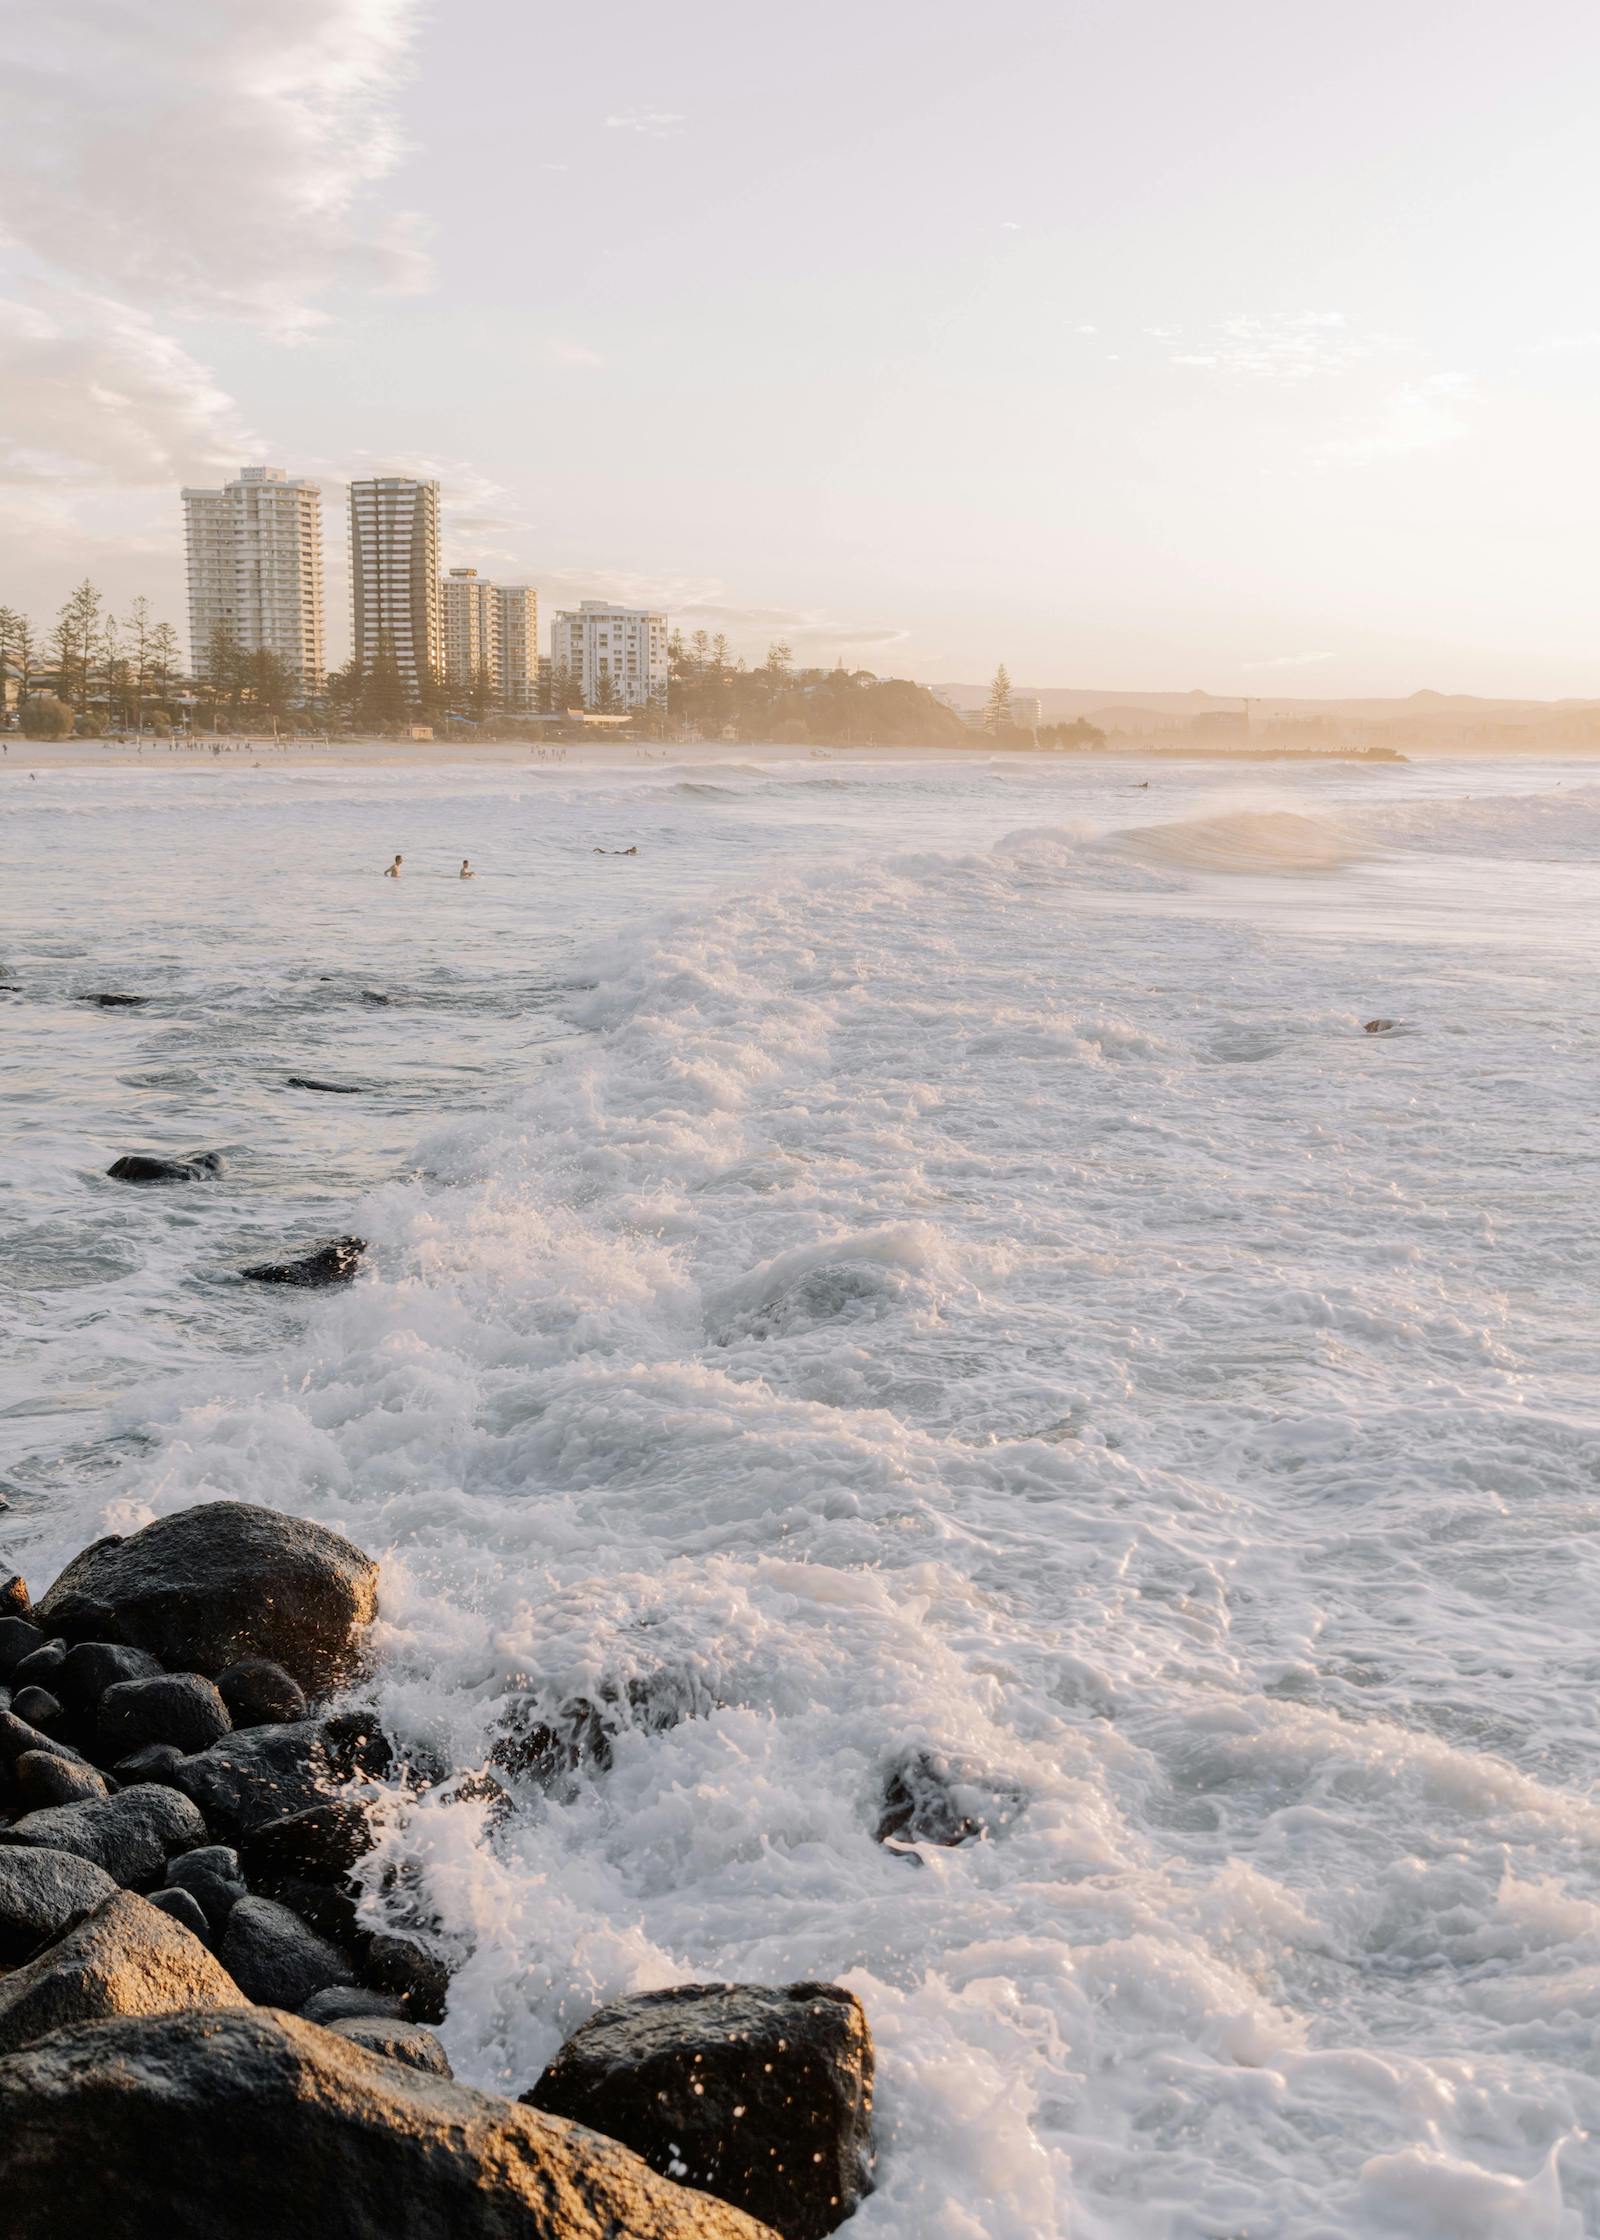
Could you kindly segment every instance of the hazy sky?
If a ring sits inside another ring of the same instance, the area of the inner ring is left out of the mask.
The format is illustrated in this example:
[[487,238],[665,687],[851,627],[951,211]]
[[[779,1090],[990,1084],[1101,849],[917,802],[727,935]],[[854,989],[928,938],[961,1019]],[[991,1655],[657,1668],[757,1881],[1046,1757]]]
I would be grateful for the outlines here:
[[0,0],[8,120],[0,151],[0,593],[43,621],[86,569],[120,602],[140,588],[182,622],[180,485],[267,459],[327,481],[332,640],[347,641],[342,478],[359,471],[435,471],[446,485],[448,560],[535,582],[549,605],[584,594],[648,598],[760,655],[769,639],[929,680],[985,678],[1000,658],[1025,682],[1303,693],[1438,689],[1600,695],[1600,286],[1593,238],[1600,201],[1600,11],[1591,0],[1013,0],[813,0],[803,11],[700,0],[569,9],[483,0]]

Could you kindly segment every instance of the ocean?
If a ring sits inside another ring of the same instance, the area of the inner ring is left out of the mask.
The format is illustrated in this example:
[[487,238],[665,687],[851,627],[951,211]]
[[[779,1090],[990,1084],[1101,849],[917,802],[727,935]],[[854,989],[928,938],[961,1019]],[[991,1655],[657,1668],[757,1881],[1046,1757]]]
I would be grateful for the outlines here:
[[[1600,1409],[1593,1242],[1600,1177],[1600,772],[1578,761],[1261,764],[703,749],[495,766],[209,762],[0,772],[2,1043],[0,1553],[38,1588],[87,1539],[206,1497],[239,1496],[322,1518],[384,1561],[376,1700],[434,1786],[390,1811],[372,1882],[457,1968],[444,2041],[463,2080],[516,2093],[601,2000],[690,1978],[841,1979],[862,1996],[879,2045],[879,2187],[849,2229],[866,2240],[1577,2240],[1600,2223]],[[239,1283],[240,1266],[352,1230],[371,1242],[366,1272],[344,1293],[284,1296]],[[214,1181],[138,1191],[104,1178],[118,1152],[220,1150]],[[509,1799],[445,1778],[493,1763]]]

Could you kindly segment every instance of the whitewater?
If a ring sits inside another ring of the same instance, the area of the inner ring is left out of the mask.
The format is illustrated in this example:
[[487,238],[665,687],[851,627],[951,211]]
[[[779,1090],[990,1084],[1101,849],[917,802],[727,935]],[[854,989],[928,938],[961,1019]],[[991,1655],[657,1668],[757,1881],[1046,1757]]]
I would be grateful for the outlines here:
[[[85,1541],[207,1497],[244,1497],[323,1519],[383,1559],[375,1701],[432,1786],[388,1798],[370,1900],[434,1939],[456,1970],[444,2041],[462,2080],[516,2093],[600,2001],[686,1979],[839,1979],[861,1995],[878,2042],[879,2187],[848,2229],[863,2240],[1576,2240],[1600,2226],[1600,1385],[1595,1344],[1600,775],[1582,763],[1261,766],[964,755],[809,756],[743,747],[553,765],[44,767],[0,773],[1,1174],[0,1554],[38,1587]],[[353,1229],[372,1246],[362,1279],[326,1298],[258,1294],[237,1268]],[[222,1151],[216,1182],[140,1193],[104,1179],[119,1151]],[[876,1840],[895,1777],[920,1810],[893,1842]],[[289,1088],[291,1072],[349,1084],[345,1097]],[[81,1000],[104,988],[150,998],[117,1012]]]

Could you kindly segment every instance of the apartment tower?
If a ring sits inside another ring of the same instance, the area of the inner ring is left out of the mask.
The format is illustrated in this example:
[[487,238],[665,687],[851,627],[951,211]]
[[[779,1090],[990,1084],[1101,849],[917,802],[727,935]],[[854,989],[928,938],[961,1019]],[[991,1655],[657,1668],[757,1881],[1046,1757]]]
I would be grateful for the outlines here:
[[536,709],[539,697],[538,606],[537,591],[528,585],[496,586],[500,667],[499,692],[506,708],[520,713]]
[[443,674],[444,651],[439,570],[439,483],[403,477],[375,477],[354,481],[349,492],[354,656],[369,672],[385,653],[392,654],[408,692],[414,701]]
[[221,489],[184,488],[191,662],[195,678],[207,678],[219,635],[243,653],[268,652],[280,658],[308,696],[322,691],[325,671],[321,506],[321,486],[272,467],[248,467]]
[[559,612],[552,625],[552,662],[557,673],[565,671],[585,705],[592,708],[610,702],[619,710],[665,705],[667,682],[667,618],[663,615],[597,601],[583,601],[578,609]]
[[444,677],[453,694],[461,695],[486,686],[497,698],[500,690],[500,660],[499,605],[495,587],[471,568],[451,569],[441,584]]

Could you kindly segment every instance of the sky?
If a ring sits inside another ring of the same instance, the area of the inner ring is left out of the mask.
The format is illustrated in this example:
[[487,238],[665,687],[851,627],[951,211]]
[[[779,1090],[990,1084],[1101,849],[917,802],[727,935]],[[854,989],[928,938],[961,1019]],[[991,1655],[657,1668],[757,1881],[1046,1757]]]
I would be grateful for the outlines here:
[[325,483],[330,652],[349,642],[343,482],[358,472],[435,473],[445,492],[445,562],[537,585],[545,611],[588,595],[650,602],[757,659],[779,637],[801,658],[941,681],[983,681],[1001,660],[1027,685],[1323,695],[1441,691],[1600,697],[1596,519],[1600,482],[1600,133],[1600,8],[1577,0],[988,0],[813,0],[803,12],[702,0],[565,9],[481,0],[0,0],[10,123],[0,143],[0,598],[44,623],[83,574],[184,624],[180,486],[270,462]]

